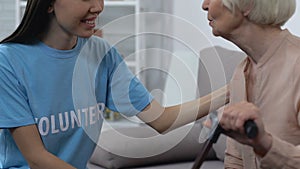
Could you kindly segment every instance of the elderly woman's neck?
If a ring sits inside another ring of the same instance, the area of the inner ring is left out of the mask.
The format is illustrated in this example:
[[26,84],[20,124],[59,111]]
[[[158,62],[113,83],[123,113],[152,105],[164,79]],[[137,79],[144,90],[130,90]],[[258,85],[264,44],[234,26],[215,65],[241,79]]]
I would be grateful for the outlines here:
[[241,49],[250,57],[252,58],[255,63],[257,63],[260,59],[267,51],[272,43],[279,35],[281,31],[282,31],[280,27],[270,26],[264,26],[251,23],[249,23],[249,25],[242,27],[238,30],[231,36],[227,39],[229,40],[235,44]]

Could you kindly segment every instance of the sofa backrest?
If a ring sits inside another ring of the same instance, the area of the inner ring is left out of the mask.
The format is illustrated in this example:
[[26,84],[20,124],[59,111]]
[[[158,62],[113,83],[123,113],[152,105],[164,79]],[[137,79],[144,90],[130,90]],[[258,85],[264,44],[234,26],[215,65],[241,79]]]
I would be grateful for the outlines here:
[[207,48],[200,51],[200,56],[198,70],[198,93],[197,97],[203,96],[217,89],[222,87],[226,84],[229,83],[234,72],[235,68],[245,57],[245,53],[238,51],[234,50],[230,50],[219,46],[215,46]]
[[[198,84],[197,82],[198,89],[197,94],[197,98],[206,95],[215,90],[222,87],[230,82],[236,66],[245,58],[246,54],[242,52],[228,49],[218,46],[206,48],[200,51],[200,56],[198,70]],[[224,160],[226,145],[226,135],[221,135],[218,140],[213,146],[213,149],[218,159]],[[200,124],[205,118],[199,120]]]

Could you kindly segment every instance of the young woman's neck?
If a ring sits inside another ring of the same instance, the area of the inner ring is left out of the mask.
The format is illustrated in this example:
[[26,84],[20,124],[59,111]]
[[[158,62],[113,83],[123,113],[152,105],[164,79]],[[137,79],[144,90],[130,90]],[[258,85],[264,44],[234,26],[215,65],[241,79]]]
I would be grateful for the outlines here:
[[77,37],[75,35],[72,39],[56,38],[56,39],[51,37],[49,38],[45,38],[41,39],[42,42],[48,46],[55,49],[62,50],[69,50],[73,49],[76,45],[77,41]]
[[260,59],[266,52],[270,46],[274,39],[276,39],[280,33],[282,31],[280,27],[270,26],[265,26],[254,24],[248,21],[247,25],[240,27],[234,34],[227,38],[227,39],[235,44],[241,49],[250,57],[252,58],[255,63],[257,63]]
[[50,24],[50,27],[42,34],[39,37],[41,41],[50,47],[60,50],[68,50],[72,49],[76,46],[77,40],[78,37],[75,35],[69,34],[60,30],[56,30],[58,29],[57,25],[56,27]]

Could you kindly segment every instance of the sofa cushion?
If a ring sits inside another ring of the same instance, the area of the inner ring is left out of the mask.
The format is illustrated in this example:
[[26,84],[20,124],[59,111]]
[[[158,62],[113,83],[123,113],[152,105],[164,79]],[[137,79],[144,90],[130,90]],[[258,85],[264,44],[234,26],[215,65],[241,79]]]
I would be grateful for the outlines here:
[[[226,140],[227,136],[223,134],[221,134],[218,139],[217,142],[212,145],[212,147],[215,153],[218,160],[224,161],[225,155],[226,144]],[[213,134],[211,129],[207,127],[203,127],[203,129],[201,131],[199,139],[200,142],[203,142],[207,140],[207,138]],[[203,123],[206,117],[198,121],[201,121]]]
[[[129,168],[132,169],[187,169],[192,168],[192,167],[194,163],[193,161],[189,162],[184,162],[168,164],[156,165],[141,167],[133,168]],[[216,160],[211,160],[213,161],[205,161],[200,168],[201,169],[224,169],[224,163],[220,161]],[[87,166],[90,169],[107,169],[100,166],[89,163]]]
[[[192,168],[192,167],[194,163],[192,162],[180,162],[182,163],[177,163],[167,164],[151,166],[143,167],[133,168],[136,169],[188,169]],[[223,162],[214,160],[210,161],[205,161],[200,168],[201,169],[224,169],[224,165]]]
[[[159,134],[148,126],[114,129],[102,132],[99,143],[92,156],[90,162],[106,168],[123,168],[145,166],[150,165],[163,164],[186,161],[193,161],[200,150],[201,150],[202,144],[198,142],[200,131],[202,127],[201,123],[196,123],[193,125],[188,125],[175,130],[164,135]],[[215,159],[216,157],[212,149],[207,156],[208,159]]]
[[213,146],[214,152],[215,150],[216,155],[219,160],[224,161],[225,156],[226,144],[226,140],[227,136],[222,134],[223,135],[220,135],[218,140]]

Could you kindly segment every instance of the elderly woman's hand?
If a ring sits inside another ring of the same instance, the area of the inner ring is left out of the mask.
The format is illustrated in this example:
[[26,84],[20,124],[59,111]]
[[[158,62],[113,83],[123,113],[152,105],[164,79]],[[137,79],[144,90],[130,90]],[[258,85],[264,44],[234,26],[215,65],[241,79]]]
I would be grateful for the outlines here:
[[[252,146],[257,154],[261,156],[265,155],[271,147],[272,143],[272,136],[268,133],[265,130],[260,111],[254,104],[247,102],[243,101],[238,103],[226,106],[221,110],[219,110],[218,116],[219,120],[219,124],[226,132],[225,134],[239,142],[245,144]],[[244,124],[247,120],[253,120],[256,124],[258,128],[258,134],[255,138],[251,139],[247,137],[245,133]]]
[[[233,138],[240,143],[249,145],[253,147],[255,152],[260,156],[264,156],[268,151],[271,147],[272,143],[272,138],[270,134],[265,131],[264,125],[261,118],[259,109],[253,104],[248,102],[242,101],[244,102],[241,102],[224,107],[223,111],[219,111],[218,118],[219,116],[219,123],[224,130],[229,131],[225,134]],[[251,139],[248,138],[245,133],[244,124],[247,120],[253,120],[256,124],[258,128],[258,134],[255,138]]]

